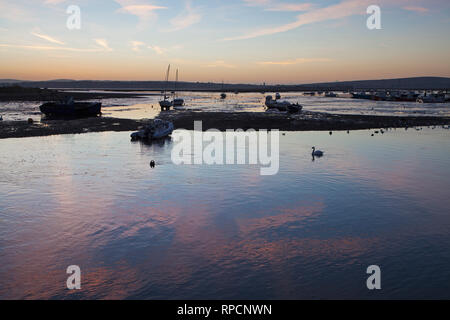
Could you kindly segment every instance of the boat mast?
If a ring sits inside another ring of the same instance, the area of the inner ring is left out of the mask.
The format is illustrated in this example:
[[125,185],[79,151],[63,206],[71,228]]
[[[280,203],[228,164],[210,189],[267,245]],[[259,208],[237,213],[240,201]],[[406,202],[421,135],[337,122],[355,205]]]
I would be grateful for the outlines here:
[[168,88],[167,89],[168,85],[168,82],[170,69],[170,65],[169,63],[166,75],[166,84],[164,90],[164,100],[166,100],[167,99],[166,92]]
[[174,98],[178,97],[177,96],[176,90],[177,86],[178,78],[178,69],[176,69],[176,79],[174,89]]

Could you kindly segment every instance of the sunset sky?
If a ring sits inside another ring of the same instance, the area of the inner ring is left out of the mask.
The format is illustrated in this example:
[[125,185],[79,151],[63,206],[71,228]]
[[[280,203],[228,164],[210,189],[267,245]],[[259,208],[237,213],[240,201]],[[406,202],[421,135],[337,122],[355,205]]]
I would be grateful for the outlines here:
[[[71,0],[0,0],[0,77],[27,80],[75,79],[116,80],[162,80],[168,63],[180,70],[180,81],[214,81],[260,83],[300,83],[421,76],[439,76],[450,77],[450,0],[312,0],[299,1],[253,0]],[[381,30],[369,30],[366,26],[367,15],[366,10],[369,5],[378,5],[381,9]],[[70,15],[66,11],[71,4],[81,8],[81,29],[69,30],[65,24]]]

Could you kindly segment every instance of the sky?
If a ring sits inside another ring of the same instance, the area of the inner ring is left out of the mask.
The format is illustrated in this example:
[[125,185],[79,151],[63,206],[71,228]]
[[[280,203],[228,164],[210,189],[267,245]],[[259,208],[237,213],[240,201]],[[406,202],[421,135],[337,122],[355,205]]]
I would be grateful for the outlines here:
[[[437,76],[450,77],[450,0],[282,0],[77,0],[0,0],[0,79],[40,80],[62,79],[123,80],[163,80],[168,63],[173,70],[179,69],[179,81],[204,81],[208,82],[285,84],[425,76]],[[381,29],[370,30],[367,26],[367,9],[371,4],[380,7]],[[68,28],[67,22],[73,22],[73,11],[67,11],[72,5],[80,9],[80,28]]]

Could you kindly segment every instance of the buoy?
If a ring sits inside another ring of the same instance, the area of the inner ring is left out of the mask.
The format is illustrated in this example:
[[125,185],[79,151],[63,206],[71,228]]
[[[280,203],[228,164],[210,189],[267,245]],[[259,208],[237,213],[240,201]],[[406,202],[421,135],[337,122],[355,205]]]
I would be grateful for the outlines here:
[[156,161],[152,160],[150,162],[150,167],[153,168],[155,167],[155,162]]

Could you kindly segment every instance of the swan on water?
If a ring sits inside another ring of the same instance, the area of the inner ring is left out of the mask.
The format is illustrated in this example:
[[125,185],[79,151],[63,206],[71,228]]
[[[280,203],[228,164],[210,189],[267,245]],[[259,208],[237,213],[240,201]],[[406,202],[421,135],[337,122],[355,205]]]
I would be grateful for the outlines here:
[[312,147],[312,155],[315,156],[319,157],[323,156],[324,152],[323,152],[320,150],[316,150],[316,148],[314,147]]

